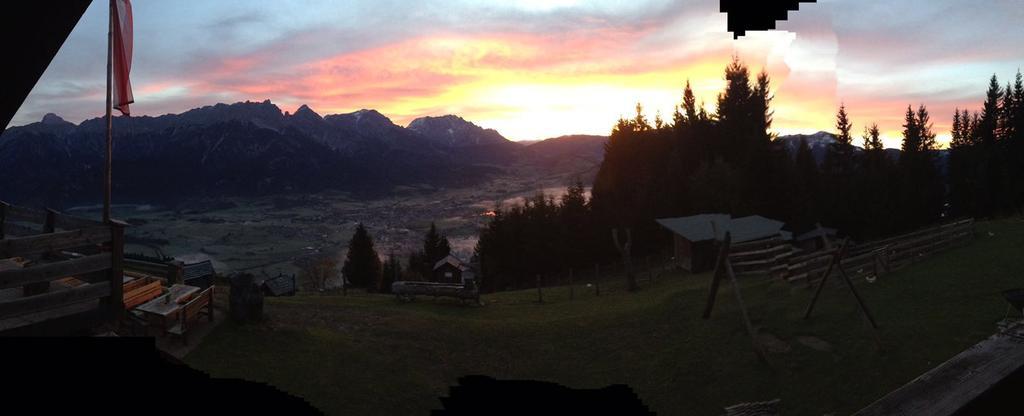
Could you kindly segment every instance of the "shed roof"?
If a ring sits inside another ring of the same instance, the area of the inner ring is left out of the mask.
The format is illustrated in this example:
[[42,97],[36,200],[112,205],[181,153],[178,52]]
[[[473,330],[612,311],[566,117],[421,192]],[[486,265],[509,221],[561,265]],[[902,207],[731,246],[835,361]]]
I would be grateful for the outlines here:
[[719,238],[715,230],[724,228],[730,220],[730,215],[726,214],[700,214],[692,216],[659,219],[655,220],[664,227],[677,234],[691,241],[703,241]]
[[190,280],[207,276],[214,275],[215,271],[210,260],[206,260],[201,262],[189,264],[185,264],[183,267],[183,280]]
[[433,267],[433,270],[436,270],[446,264],[449,264],[459,269],[464,271],[468,268],[463,261],[459,259],[453,255],[449,254],[449,255],[442,259],[436,262]]
[[815,238],[819,238],[825,236],[834,236],[837,234],[837,230],[833,228],[825,227],[820,227],[811,230],[796,237],[796,241],[803,241]]
[[275,277],[264,280],[262,286],[263,284],[274,297],[296,292],[295,283],[293,277],[281,274]]
[[[731,233],[732,241],[737,243],[775,236],[781,234],[782,229],[785,224],[783,222],[756,215],[732,219],[727,229]],[[720,238],[724,238],[724,234]]]
[[730,233],[733,242],[745,242],[780,235],[785,239],[791,238],[791,234],[782,230],[783,222],[756,215],[732,219],[729,214],[701,214],[692,216],[660,219],[655,220],[664,227],[690,241],[723,240],[726,232]]

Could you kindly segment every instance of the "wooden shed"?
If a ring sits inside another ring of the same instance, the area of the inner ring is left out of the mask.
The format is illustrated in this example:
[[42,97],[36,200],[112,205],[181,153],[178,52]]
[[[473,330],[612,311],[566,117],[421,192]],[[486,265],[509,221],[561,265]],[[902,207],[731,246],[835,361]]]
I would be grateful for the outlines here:
[[465,279],[473,279],[473,272],[466,263],[453,255],[449,255],[444,258],[436,262],[433,267],[433,281],[442,283],[464,284]]
[[260,285],[266,296],[291,296],[295,294],[297,289],[295,274],[289,275],[279,274],[278,276],[269,278],[262,281]]
[[184,264],[183,269],[183,274],[182,279],[184,284],[199,287],[203,289],[210,287],[213,283],[213,279],[215,275],[215,270],[210,260],[206,260],[200,262],[188,264]]
[[699,273],[713,269],[717,254],[716,250],[717,242],[722,240],[726,232],[730,232],[733,243],[740,243],[778,236],[790,241],[792,234],[782,229],[783,222],[756,215],[738,218],[732,218],[730,214],[713,213],[682,217],[656,219],[658,223],[673,233],[674,245],[674,256],[678,264],[684,269],[693,273]]

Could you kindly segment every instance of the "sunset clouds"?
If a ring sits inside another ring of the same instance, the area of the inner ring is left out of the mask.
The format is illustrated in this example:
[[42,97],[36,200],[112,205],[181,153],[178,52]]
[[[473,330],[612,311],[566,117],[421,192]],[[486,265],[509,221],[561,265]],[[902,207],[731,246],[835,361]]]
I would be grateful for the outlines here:
[[[863,2],[822,1],[804,5],[774,32],[752,32],[736,41],[725,30],[725,16],[718,12],[718,1],[444,1],[416,2],[386,1],[300,1],[139,2],[136,6],[136,55],[133,68],[136,102],[132,113],[156,115],[219,102],[270,99],[289,112],[306,103],[323,115],[374,107],[401,125],[421,116],[453,113],[515,139],[537,139],[572,133],[607,134],[617,117],[629,114],[637,101],[668,119],[687,79],[711,109],[722,86],[722,69],[735,53],[756,72],[765,67],[774,81],[775,130],[781,133],[830,131],[835,107],[845,102],[857,128],[876,121],[894,147],[906,105],[928,104],[940,136],[946,135],[953,107],[978,108],[989,76],[996,72],[1005,82],[1024,61],[1021,7],[1011,0],[986,2],[985,9],[955,1]],[[49,111],[75,122],[102,114],[106,15],[101,3],[96,1],[83,18],[11,124],[35,122]]]

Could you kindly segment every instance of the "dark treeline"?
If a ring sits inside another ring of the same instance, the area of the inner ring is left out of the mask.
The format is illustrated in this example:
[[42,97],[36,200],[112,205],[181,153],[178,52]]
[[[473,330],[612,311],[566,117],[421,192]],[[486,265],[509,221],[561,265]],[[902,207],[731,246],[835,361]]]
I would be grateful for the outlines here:
[[823,163],[817,164],[807,143],[801,142],[794,158],[772,132],[770,77],[763,72],[752,78],[747,67],[735,57],[725,70],[726,89],[717,96],[717,110],[711,114],[697,101],[687,81],[680,104],[668,122],[657,116],[650,122],[638,103],[634,117],[620,119],[613,128],[588,201],[579,183],[559,199],[540,195],[519,206],[499,210],[481,234],[475,257],[482,267],[482,289],[491,291],[533,286],[536,274],[547,275],[618,261],[610,230],[627,228],[633,230],[633,257],[645,256],[668,248],[672,238],[653,219],[716,212],[737,216],[760,215],[785,221],[791,231],[800,233],[821,224],[835,228],[854,239],[864,241],[918,228],[941,220],[945,216],[987,216],[1019,209],[1024,201],[1024,169],[1018,161],[1024,160],[1024,93],[1018,73],[1016,85],[1001,89],[994,76],[982,113],[973,115],[956,110],[948,178],[940,171],[939,156],[930,114],[925,105],[909,106],[904,115],[903,140],[898,159],[886,155],[877,125],[864,126],[859,139],[854,137],[855,128],[843,105],[836,111],[835,142],[829,145]]
[[1008,213],[1019,213],[1024,202],[1024,130],[1024,81],[1019,70],[1014,83],[1001,90],[997,77],[993,75],[980,113],[957,109],[954,115],[950,147],[949,182],[951,207],[954,215],[987,217]]

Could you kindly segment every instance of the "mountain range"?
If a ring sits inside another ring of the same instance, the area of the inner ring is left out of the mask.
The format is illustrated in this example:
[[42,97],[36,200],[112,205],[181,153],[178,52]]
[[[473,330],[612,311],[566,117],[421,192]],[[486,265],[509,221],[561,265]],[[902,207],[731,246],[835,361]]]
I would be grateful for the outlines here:
[[[178,114],[114,118],[114,190],[120,202],[166,203],[203,197],[272,195],[284,193],[338,190],[368,197],[385,194],[398,185],[428,185],[434,187],[469,187],[518,168],[544,176],[570,176],[588,181],[602,161],[608,136],[574,135],[529,142],[512,142],[493,129],[486,129],[455,115],[419,118],[402,127],[374,109],[322,116],[304,104],[291,114],[268,101],[209,105]],[[39,122],[7,129],[0,136],[0,201],[58,208],[97,202],[100,196],[105,146],[105,118],[93,118],[76,125],[49,113]],[[819,165],[836,136],[824,131],[813,134],[780,136],[776,139],[794,156],[801,140],[806,140]],[[897,160],[900,151],[886,148],[887,155]],[[940,168],[945,166],[946,151],[940,151]]]
[[[121,201],[165,202],[205,196],[242,196],[297,192],[314,192],[331,189],[369,196],[388,192],[393,186],[422,184],[444,187],[470,186],[505,172],[508,168],[525,164],[558,171],[557,159],[566,154],[580,154],[599,163],[606,136],[569,136],[525,145],[507,139],[493,129],[485,129],[454,115],[417,118],[403,128],[375,110],[321,116],[304,104],[291,115],[268,101],[210,105],[178,114],[114,118],[114,190]],[[102,178],[105,143],[105,118],[93,118],[76,125],[49,113],[39,122],[7,129],[0,137],[0,201],[61,207],[98,201]]]

